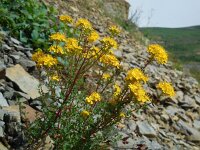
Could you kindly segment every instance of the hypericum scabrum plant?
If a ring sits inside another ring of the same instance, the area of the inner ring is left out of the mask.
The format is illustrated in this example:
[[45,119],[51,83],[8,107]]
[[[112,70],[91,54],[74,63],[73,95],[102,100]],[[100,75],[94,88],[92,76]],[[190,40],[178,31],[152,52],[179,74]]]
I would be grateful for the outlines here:
[[[33,54],[32,59],[36,62],[39,69],[45,71],[47,79],[48,93],[43,93],[41,90],[42,113],[41,117],[31,124],[29,129],[30,143],[33,147],[37,148],[48,135],[54,142],[54,149],[61,149],[72,150],[76,149],[85,150],[97,148],[101,149],[100,144],[107,140],[110,135],[108,131],[123,118],[127,116],[128,109],[124,109],[127,104],[134,103],[135,108],[140,109],[147,103],[151,103],[151,96],[147,93],[143,87],[149,81],[148,77],[144,72],[147,65],[151,63],[155,59],[159,63],[163,64],[167,62],[167,54],[163,48],[157,45],[150,45],[148,49],[150,56],[146,65],[142,68],[132,68],[127,72],[125,78],[120,75],[124,72],[120,62],[113,53],[118,47],[115,37],[121,32],[119,28],[115,26],[109,27],[110,37],[100,37],[97,31],[93,29],[91,24],[88,20],[81,18],[75,22],[70,16],[62,15],[59,20],[65,25],[66,33],[55,32],[49,37],[52,44],[47,50],[43,50],[39,49]],[[170,96],[174,96],[174,91],[171,85],[164,82],[156,86],[163,91],[163,93]]]

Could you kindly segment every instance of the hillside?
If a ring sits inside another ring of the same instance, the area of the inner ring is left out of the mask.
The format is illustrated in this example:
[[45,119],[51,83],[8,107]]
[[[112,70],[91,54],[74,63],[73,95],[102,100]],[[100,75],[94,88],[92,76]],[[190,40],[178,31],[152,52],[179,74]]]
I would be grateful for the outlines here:
[[199,76],[200,70],[200,26],[191,26],[193,27],[175,28],[161,28],[157,27],[147,28],[140,28],[144,35],[152,41],[156,41],[163,44],[164,47],[171,53],[174,58],[175,59],[179,58],[178,59],[185,69],[189,68],[189,70],[200,82],[200,74]]

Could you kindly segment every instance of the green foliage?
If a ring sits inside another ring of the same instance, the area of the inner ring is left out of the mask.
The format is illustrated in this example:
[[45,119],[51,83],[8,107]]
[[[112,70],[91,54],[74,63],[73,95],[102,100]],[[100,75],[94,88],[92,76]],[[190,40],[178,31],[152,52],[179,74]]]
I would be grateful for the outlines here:
[[35,48],[40,47],[44,47],[48,44],[47,41],[49,35],[51,31],[50,28],[52,29],[50,22],[56,22],[55,13],[55,11],[51,8],[47,8],[44,3],[43,3],[38,0],[1,0],[0,5],[0,24],[5,31],[9,31],[11,35],[16,37],[17,38],[22,42]]

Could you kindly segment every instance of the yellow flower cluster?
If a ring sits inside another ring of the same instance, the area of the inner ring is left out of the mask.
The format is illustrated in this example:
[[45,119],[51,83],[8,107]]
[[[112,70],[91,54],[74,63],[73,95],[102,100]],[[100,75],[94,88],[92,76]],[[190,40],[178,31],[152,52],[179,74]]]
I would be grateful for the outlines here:
[[103,79],[106,80],[110,79],[110,77],[111,77],[109,73],[104,73],[102,76]]
[[168,96],[172,97],[176,94],[175,93],[173,86],[171,85],[172,84],[165,81],[162,82],[160,82],[157,84],[157,88],[162,90],[162,92]]
[[50,36],[50,40],[52,40],[58,42],[65,42],[66,40],[66,38],[64,34],[58,32],[56,33],[55,33],[51,35]]
[[60,81],[60,77],[56,74],[51,76],[51,80],[58,81]]
[[137,81],[138,82],[143,81],[144,82],[148,81],[148,77],[145,75],[143,73],[139,68],[135,68],[130,70],[127,72],[126,81],[127,79],[127,81],[132,83]]
[[95,92],[93,92],[90,96],[86,97],[86,103],[87,103],[91,105],[92,105],[96,102],[100,101],[101,99],[101,97],[99,93]]
[[92,30],[92,26],[90,22],[86,19],[80,18],[81,19],[77,20],[75,27],[76,25],[76,27],[81,29],[84,30]]
[[140,83],[138,82],[133,83],[135,84],[130,83],[132,84],[129,84],[129,87],[131,91],[136,98],[139,102],[144,103],[150,100],[150,99]]
[[108,50],[112,48],[117,48],[118,46],[117,42],[112,38],[110,37],[104,37],[101,41],[103,49]]
[[126,117],[125,114],[126,113],[120,112],[119,117],[121,118],[125,118]]
[[72,23],[73,20],[71,16],[66,15],[62,15],[58,18],[63,22],[66,23],[70,23],[68,24]]
[[112,26],[108,28],[110,29],[109,30],[112,35],[117,35],[121,32],[119,28],[116,26]]
[[87,118],[90,114],[91,113],[86,110],[83,110],[81,113],[81,115],[85,118]]
[[50,45],[49,51],[52,52],[59,54],[64,54],[64,51],[62,47],[58,45],[52,45],[51,47]]
[[120,67],[120,62],[119,61],[114,55],[110,54],[105,54],[107,55],[103,55],[100,59],[100,62],[104,64],[112,66],[118,68]]
[[114,87],[115,91],[113,95],[115,97],[116,97],[121,93],[121,89],[119,85],[117,84],[115,84]]
[[37,64],[37,66],[42,66],[51,67],[55,65],[57,65],[58,62],[57,59],[52,57],[51,55],[42,53],[43,52],[39,51],[37,52],[32,55],[32,60],[34,60]]
[[148,50],[146,50],[150,53],[151,57],[153,57],[159,64],[163,64],[167,63],[168,59],[168,55],[164,48],[161,46],[157,44],[152,44],[148,46]]
[[98,47],[94,46],[92,46],[89,50],[89,51],[83,54],[83,57],[86,58],[93,58],[91,57],[96,58],[98,57],[98,54],[100,50]]
[[99,39],[99,34],[95,31],[91,31],[91,32],[87,39],[89,43],[90,41],[90,43],[94,42]]
[[70,53],[74,53],[78,54],[81,53],[82,49],[81,45],[80,47],[77,40],[78,39],[72,38],[67,38],[66,41],[66,46],[65,44],[66,51]]

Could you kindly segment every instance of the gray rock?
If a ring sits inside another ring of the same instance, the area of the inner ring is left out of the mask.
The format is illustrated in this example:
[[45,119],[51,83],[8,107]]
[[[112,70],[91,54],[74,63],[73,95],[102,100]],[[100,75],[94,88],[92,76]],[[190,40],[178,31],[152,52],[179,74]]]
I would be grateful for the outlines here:
[[1,92],[0,93],[0,106],[9,106],[6,99],[4,98]]
[[179,101],[179,105],[184,108],[196,108],[197,105],[196,104],[194,99],[187,95],[185,95],[183,99],[184,100]]
[[5,50],[9,50],[7,51],[11,50],[11,47],[6,44],[2,44],[2,49]]
[[18,105],[12,105],[14,106],[4,107],[2,108],[5,113],[4,114],[4,121],[5,123],[16,122],[20,123],[21,121],[21,119],[19,107]]
[[200,96],[194,96],[194,98],[197,104],[200,105]]
[[[17,85],[19,88],[21,90],[33,99],[40,97],[40,94],[38,89],[40,84],[39,81],[32,76],[27,73],[20,65],[15,65],[14,67],[8,68],[6,70],[6,77]],[[48,92],[47,91],[47,86],[46,88],[43,84],[41,87],[44,93]]]
[[183,109],[172,106],[168,106],[165,110],[170,117],[171,117],[178,113],[184,113],[184,110]]
[[151,138],[152,137],[156,137],[157,135],[157,134],[153,127],[146,121],[141,121],[143,122],[139,121],[136,123],[138,128],[139,133],[146,136]]
[[36,64],[35,62],[24,58],[22,58],[18,60],[17,63],[18,63],[23,66],[23,67],[28,69],[29,70],[33,70],[35,68]]
[[15,48],[19,51],[24,51],[24,47],[20,45],[14,45]]
[[11,58],[15,61],[19,60],[20,58],[20,56],[18,55],[10,55]]
[[6,67],[3,62],[0,61],[0,79],[6,78],[5,77],[5,69]]
[[10,39],[12,43],[13,42],[15,44],[20,45],[22,43],[16,39],[11,37]]
[[183,99],[184,93],[181,91],[176,91],[176,94],[175,99],[179,100],[177,101],[182,101]]
[[4,131],[1,125],[0,127],[0,138],[4,137]]
[[181,120],[180,119],[177,123],[178,128],[179,126],[180,132],[181,132],[185,134],[188,140],[195,142],[200,142],[200,132],[196,129],[192,127],[192,126],[185,122]]
[[200,130],[200,120],[194,120],[193,125],[196,129]]

